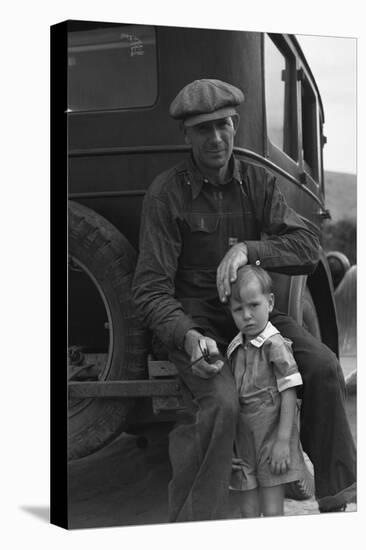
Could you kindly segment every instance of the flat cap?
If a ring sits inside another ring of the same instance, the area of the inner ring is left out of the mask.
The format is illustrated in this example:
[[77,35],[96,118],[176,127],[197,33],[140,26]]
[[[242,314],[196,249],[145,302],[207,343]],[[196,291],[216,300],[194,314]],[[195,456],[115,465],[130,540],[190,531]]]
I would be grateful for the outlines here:
[[177,95],[170,105],[169,113],[175,119],[182,120],[185,126],[192,126],[209,120],[213,120],[230,116],[236,113],[235,107],[244,101],[244,95],[242,91],[236,87],[232,85],[222,81],[214,79],[200,79],[192,82],[185,86]]

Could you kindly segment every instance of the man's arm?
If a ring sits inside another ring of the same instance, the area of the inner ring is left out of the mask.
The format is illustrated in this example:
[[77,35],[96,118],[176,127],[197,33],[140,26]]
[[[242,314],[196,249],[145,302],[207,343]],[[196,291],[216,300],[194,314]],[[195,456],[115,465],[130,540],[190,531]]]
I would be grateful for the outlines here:
[[198,326],[189,316],[185,314],[182,305],[175,297],[175,277],[181,246],[181,239],[178,225],[171,205],[163,201],[148,190],[144,200],[141,218],[140,241],[140,249],[132,289],[139,316],[145,325],[169,348],[183,348],[183,342],[186,332]]
[[[141,219],[142,223],[140,234],[140,252],[133,283],[133,295],[140,316],[145,325],[170,349],[175,348],[184,349],[193,364],[192,370],[198,377],[209,378],[219,373],[223,366],[223,362],[219,356],[218,348],[214,340],[201,334],[197,325],[184,311],[182,305],[175,297],[175,277],[181,246],[181,238],[173,207],[154,195],[150,190],[145,197]],[[207,350],[209,356],[207,360],[202,357],[202,349]]]
[[280,190],[275,177],[263,170],[262,185],[259,185],[259,172],[255,172],[256,180],[253,175],[250,187],[256,212],[256,217],[260,226],[262,236],[260,240],[247,242],[249,264],[255,264],[259,261],[263,268],[272,271],[294,275],[311,273],[316,266],[319,259],[319,230],[314,223],[302,217],[289,206]]
[[304,219],[288,206],[276,182],[275,178],[262,169],[250,167],[248,174],[250,181],[250,191],[254,205],[256,219],[263,237],[259,240],[249,240],[231,247],[219,265],[217,272],[217,285],[220,298],[224,302],[230,294],[230,283],[236,279],[237,269],[247,263],[258,265],[270,271],[280,272],[292,275],[311,273],[316,266],[319,258],[319,231],[316,226]]

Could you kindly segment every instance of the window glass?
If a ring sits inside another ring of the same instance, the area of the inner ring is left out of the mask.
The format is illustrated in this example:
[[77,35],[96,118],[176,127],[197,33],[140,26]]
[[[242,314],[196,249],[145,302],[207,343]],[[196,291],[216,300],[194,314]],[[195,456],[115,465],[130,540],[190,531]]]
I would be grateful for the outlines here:
[[296,117],[295,103],[296,97],[295,62],[290,52],[285,55],[268,35],[265,35],[264,45],[265,65],[265,95],[266,101],[267,135],[269,140],[280,149],[293,158],[297,160]]
[[326,140],[325,136],[323,134],[323,123],[319,112],[319,116],[318,121],[319,146],[319,169],[318,180],[321,186],[323,192],[324,194],[324,187],[323,168],[324,170],[323,163],[323,153],[324,139]]
[[68,33],[68,111],[75,111],[115,109],[122,109],[149,106],[156,102],[157,90],[156,41],[154,28],[149,26],[124,26],[100,28],[91,30],[72,32]]
[[304,170],[317,179],[318,175],[317,153],[318,145],[317,118],[316,97],[309,83],[305,78],[301,81],[302,123],[302,135]]

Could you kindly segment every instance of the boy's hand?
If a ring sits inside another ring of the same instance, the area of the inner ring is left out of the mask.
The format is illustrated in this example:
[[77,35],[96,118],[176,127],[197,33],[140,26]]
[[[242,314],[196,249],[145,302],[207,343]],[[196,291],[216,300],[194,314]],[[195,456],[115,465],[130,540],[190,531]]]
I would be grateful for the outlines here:
[[242,470],[244,463],[242,459],[238,457],[233,457],[232,460],[232,470],[234,471],[238,471]]
[[274,444],[272,448],[271,454],[268,459],[270,464],[270,469],[273,474],[278,475],[286,473],[290,466],[291,461],[290,458],[290,447],[288,441],[281,440],[277,440]]

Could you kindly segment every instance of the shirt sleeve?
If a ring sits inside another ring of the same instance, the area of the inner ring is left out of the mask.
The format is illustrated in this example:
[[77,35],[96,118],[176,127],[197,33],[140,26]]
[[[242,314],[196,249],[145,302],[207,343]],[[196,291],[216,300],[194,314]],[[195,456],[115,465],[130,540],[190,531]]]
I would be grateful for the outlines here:
[[278,391],[281,392],[292,387],[302,385],[302,378],[298,370],[298,368],[292,353],[292,343],[278,334],[271,338],[271,344],[269,350],[269,358],[274,371],[277,383]]
[[174,283],[178,259],[181,249],[181,238],[179,229],[172,206],[167,204],[149,189],[144,199],[141,219],[140,240],[140,250],[132,288],[135,302],[139,316],[144,324],[157,336],[159,340],[169,348],[182,348],[186,332],[192,328],[198,328],[196,323],[184,313],[182,304],[174,298],[175,288]]
[[258,225],[261,231],[261,239],[247,241],[249,263],[257,265],[269,270],[294,275],[311,273],[315,268],[319,259],[319,231],[315,224],[296,213],[287,203],[276,182],[276,178],[265,170],[251,167],[247,175],[248,191],[251,195]]

